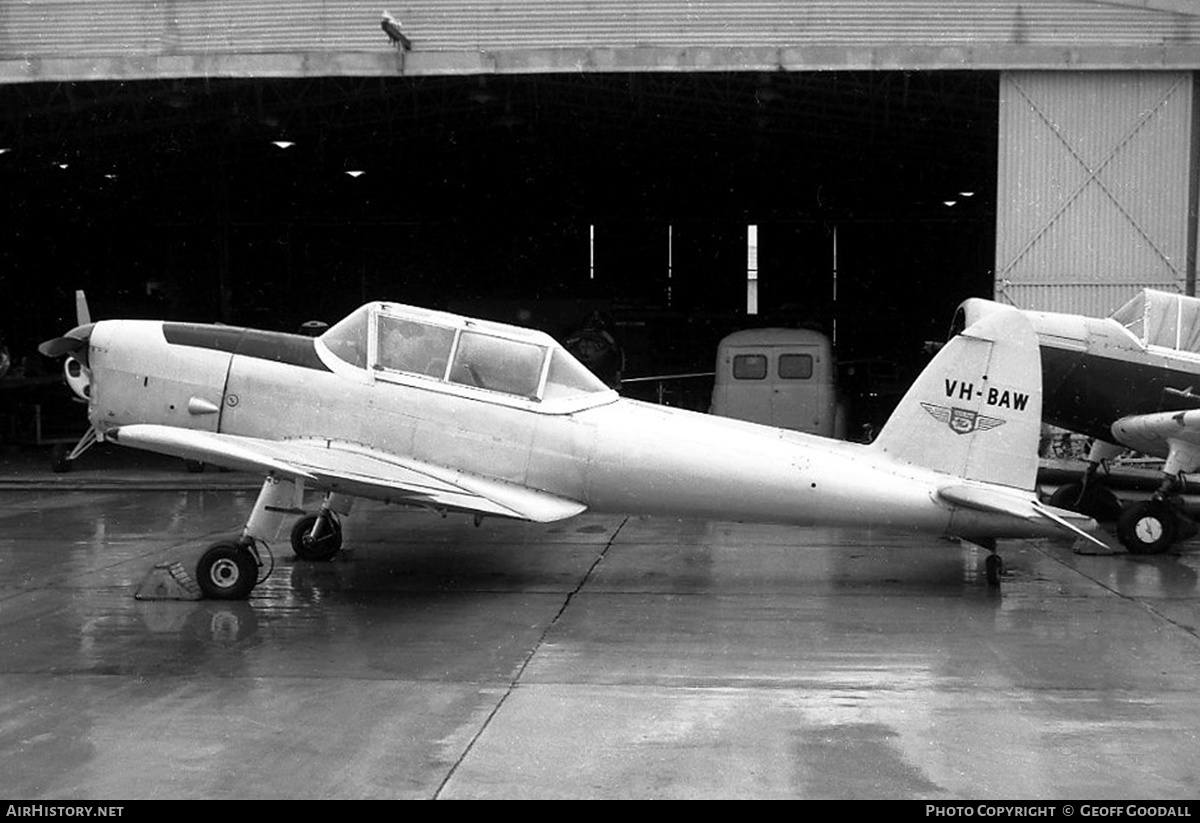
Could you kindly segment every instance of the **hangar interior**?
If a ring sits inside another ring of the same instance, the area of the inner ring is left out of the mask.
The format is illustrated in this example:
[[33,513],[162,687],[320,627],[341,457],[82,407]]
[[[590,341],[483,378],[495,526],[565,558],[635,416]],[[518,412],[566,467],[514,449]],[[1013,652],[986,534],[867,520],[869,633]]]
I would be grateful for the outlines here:
[[[4,332],[15,357],[72,321],[74,288],[84,288],[95,316],[151,316],[294,330],[308,320],[334,321],[365,300],[390,299],[536,325],[562,338],[600,309],[625,350],[625,377],[711,371],[718,338],[734,329],[766,325],[814,325],[833,335],[840,361],[883,359],[904,368],[920,366],[923,341],[942,338],[960,299],[991,294],[995,230],[997,75],[991,71],[617,73],[389,78],[194,79],[0,85],[0,201],[7,238],[0,251],[6,295]],[[748,230],[757,226],[757,314],[748,313]],[[665,400],[703,407],[707,387],[668,382]]]
[[[366,300],[389,299],[534,325],[563,339],[600,312],[624,350],[624,379],[711,371],[718,339],[731,330],[770,325],[817,326],[833,336],[836,357],[860,379],[843,387],[851,400],[896,392],[926,357],[924,342],[945,338],[955,306],[966,297],[995,295],[1026,308],[1099,312],[1123,303],[1140,284],[1194,293],[1200,192],[1194,76],[1200,21],[1191,0],[1049,0],[1035,8],[1013,0],[967,0],[952,7],[920,0],[829,0],[810,4],[664,0],[500,0],[396,5],[407,38],[398,47],[378,9],[356,0],[153,4],[137,10],[115,0],[36,1],[13,8],[0,23],[0,271],[7,297],[0,327],[15,364],[44,369],[34,345],[73,322],[73,290],[85,289],[96,317],[151,316],[293,330],[310,321],[332,322]],[[669,403],[705,409],[708,388],[692,379],[624,385]]]

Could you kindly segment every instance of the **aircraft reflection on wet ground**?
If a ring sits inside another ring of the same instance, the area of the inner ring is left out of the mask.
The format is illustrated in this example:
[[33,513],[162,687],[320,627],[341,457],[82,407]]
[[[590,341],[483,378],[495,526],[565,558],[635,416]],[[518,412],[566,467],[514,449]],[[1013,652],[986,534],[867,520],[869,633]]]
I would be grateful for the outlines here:
[[48,488],[0,491],[0,758],[0,795],[28,798],[467,798],[500,797],[1190,798],[1200,763],[1200,696],[1193,687],[1200,672],[1200,556],[1191,542],[1164,556],[1088,555],[1048,541],[1007,541],[1009,576],[1002,591],[986,585],[979,573],[985,550],[904,534],[591,515],[553,524],[469,520],[368,504],[346,521],[348,552],[331,563],[303,563],[278,550],[275,573],[245,602],[136,600],[137,584],[155,563],[193,557],[203,539],[236,528],[256,490],[230,486],[167,491]]

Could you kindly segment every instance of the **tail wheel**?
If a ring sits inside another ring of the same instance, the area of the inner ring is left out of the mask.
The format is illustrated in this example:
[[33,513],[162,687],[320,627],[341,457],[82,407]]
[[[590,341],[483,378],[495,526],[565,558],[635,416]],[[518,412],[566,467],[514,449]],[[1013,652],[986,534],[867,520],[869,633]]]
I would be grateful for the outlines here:
[[197,565],[197,583],[206,598],[221,600],[242,600],[247,598],[257,582],[258,561],[248,547],[234,542],[216,543],[204,552]]
[[1178,514],[1170,504],[1162,500],[1152,500],[1144,502],[1135,503],[1125,508],[1118,522],[1118,536],[1121,542],[1132,554],[1157,554],[1166,551],[1175,541],[1178,528]]
[[[291,545],[296,556],[301,560],[316,561],[329,561],[342,548],[342,530],[339,520],[331,514],[316,514],[302,517],[294,524],[291,534]],[[314,536],[314,524],[317,530]]]
[[985,560],[986,579],[989,585],[994,586],[1000,586],[1003,575],[1006,573],[1005,565],[1003,559],[1000,555],[992,553]]

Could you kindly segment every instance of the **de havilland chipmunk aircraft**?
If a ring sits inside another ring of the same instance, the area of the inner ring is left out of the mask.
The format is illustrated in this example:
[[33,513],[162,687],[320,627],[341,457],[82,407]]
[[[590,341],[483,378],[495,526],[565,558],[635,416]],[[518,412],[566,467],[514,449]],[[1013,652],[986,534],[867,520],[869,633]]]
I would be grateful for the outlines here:
[[[87,404],[91,427],[86,438],[264,474],[265,482],[240,536],[207,548],[196,566],[197,583],[208,598],[245,599],[270,567],[270,544],[287,514],[297,514],[290,543],[299,560],[329,560],[342,546],[341,522],[356,497],[452,512],[550,522],[591,511],[784,524],[903,528],[964,539],[988,548],[988,582],[997,583],[1003,567],[994,540],[1009,537],[1090,537],[1094,520],[1040,503],[1034,492],[1041,403],[1037,339],[1021,311],[995,312],[966,328],[937,354],[871,445],[856,444],[621,398],[547,333],[382,301],[366,304],[316,338],[216,325],[136,320],[105,320],[80,326],[40,347],[47,356],[67,356],[67,379]],[[318,511],[302,512],[305,489],[325,492]]]
[[[1146,288],[1106,318],[1061,313],[1026,311],[1041,345],[1044,389],[1043,415],[1047,423],[1094,439],[1081,480],[1064,485],[1049,499],[1050,504],[1084,512],[1097,519],[1117,519],[1118,538],[1132,553],[1158,553],[1197,530],[1178,499],[1186,475],[1200,470],[1200,298]],[[1097,474],[1101,464],[1128,450],[1164,460],[1162,483],[1151,498],[1122,504]],[[971,325],[994,311],[1009,312],[1011,307],[973,297],[960,305],[951,331]]]

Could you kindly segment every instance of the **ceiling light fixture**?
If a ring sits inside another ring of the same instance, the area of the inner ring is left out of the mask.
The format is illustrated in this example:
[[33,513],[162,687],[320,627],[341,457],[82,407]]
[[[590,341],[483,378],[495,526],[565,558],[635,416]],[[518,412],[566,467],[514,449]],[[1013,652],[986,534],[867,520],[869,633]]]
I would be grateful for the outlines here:
[[353,178],[357,178],[365,174],[365,171],[361,170],[346,170],[345,174]]
[[485,77],[481,77],[477,87],[469,96],[471,100],[481,105],[486,105],[496,101],[497,97],[488,87]]
[[284,140],[276,140],[271,143],[278,148],[282,149],[286,149],[294,146],[296,144],[292,141]]

